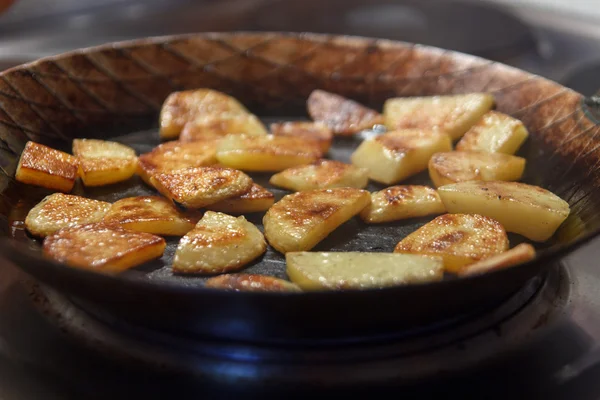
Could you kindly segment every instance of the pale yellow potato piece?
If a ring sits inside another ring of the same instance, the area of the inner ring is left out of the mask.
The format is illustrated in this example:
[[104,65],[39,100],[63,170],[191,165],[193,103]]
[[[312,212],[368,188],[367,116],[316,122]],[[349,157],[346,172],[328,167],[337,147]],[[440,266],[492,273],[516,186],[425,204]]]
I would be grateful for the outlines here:
[[310,95],[307,101],[307,109],[309,114],[314,121],[323,123],[331,129],[334,134],[347,136],[383,123],[383,116],[375,110],[366,107],[359,103],[339,95],[321,90],[314,90]]
[[368,170],[364,168],[360,168],[353,165],[343,163],[339,161],[321,159],[311,164],[289,168],[272,176],[269,182],[274,185],[293,191],[298,191],[342,187],[350,187],[362,189],[368,184]]
[[333,133],[329,127],[323,123],[319,122],[291,121],[290,122],[274,123],[270,125],[271,133],[276,136],[287,136],[296,137],[307,140],[313,140],[317,141],[322,152],[324,154],[328,152],[333,139]]
[[550,238],[561,224],[568,216],[570,212],[568,203],[549,191],[539,187],[516,182],[492,182],[472,181],[448,185],[438,188],[438,192],[448,212],[453,213],[474,213],[484,215],[496,219],[510,232],[518,233],[534,241],[543,242]]
[[226,274],[207,279],[205,283],[205,287],[225,290],[230,291],[257,292],[301,292],[300,288],[296,285],[290,282],[272,276],[238,273],[240,274]]
[[455,152],[436,153],[431,158],[428,165],[430,177],[436,187],[459,182],[479,180],[480,181],[516,181],[521,179],[525,168],[526,160],[520,157],[499,153],[473,152]]
[[394,98],[388,99],[384,105],[384,117],[386,127],[391,130],[402,129],[436,129],[447,133],[453,140],[457,140],[487,112],[494,106],[494,99],[492,95],[484,93],[467,94],[444,96]]
[[440,281],[443,277],[443,261],[441,257],[427,257],[416,255],[385,253],[339,252],[288,252],[286,256],[286,272],[291,281],[295,283],[304,290],[324,290],[365,289]]
[[197,168],[189,168],[168,173],[156,174],[151,178],[152,185],[162,194],[178,205],[188,208],[200,208],[247,192],[251,187],[253,183],[252,179],[242,172],[234,169],[218,167],[199,167]]
[[15,179],[20,182],[63,192],[71,192],[78,174],[79,162],[77,158],[71,155],[31,141],[28,141],[22,153],[16,170]]
[[515,154],[528,137],[528,132],[523,123],[519,120],[502,113],[495,111],[489,111],[473,126],[468,130],[456,146],[456,150],[463,151],[482,151],[496,153]]
[[180,135],[181,131],[187,123],[200,117],[208,115],[235,114],[243,114],[247,113],[246,108],[234,98],[225,94],[215,90],[202,88],[198,89],[176,92],[171,93],[164,102],[161,111],[159,120],[160,128],[160,137],[164,139],[175,139]]
[[260,185],[254,183],[248,191],[238,196],[229,198],[206,206],[209,210],[232,214],[242,214],[267,211],[274,203],[275,195]]
[[534,247],[526,243],[522,243],[507,251],[466,266],[457,272],[459,276],[467,276],[478,275],[515,266],[531,260],[535,257],[536,253]]
[[444,260],[444,268],[450,272],[457,272],[467,265],[503,252],[508,249],[509,243],[506,232],[500,223],[491,218],[480,215],[470,214],[447,214],[437,217],[400,241],[393,252],[408,254],[419,254],[429,256],[441,256]]
[[180,134],[179,141],[184,142],[190,142],[210,139],[221,138],[229,134],[264,135],[268,133],[265,127],[259,119],[254,114],[223,114],[221,115],[206,115],[187,123]]
[[103,222],[108,223],[119,224],[123,227],[130,230],[168,236],[182,236],[192,229],[198,221],[199,217],[181,211],[176,208],[171,201],[159,196],[139,196],[121,199],[112,204],[109,211],[104,217]]
[[299,192],[285,196],[268,210],[263,219],[265,235],[271,246],[282,253],[293,251],[306,251],[312,248],[342,224],[360,212],[370,201],[369,192],[363,190],[351,188],[333,188]]
[[360,216],[366,223],[380,223],[418,217],[422,217],[434,214],[440,214],[445,212],[444,206],[436,190],[428,186],[414,185],[403,185],[399,186],[393,186],[377,192],[371,193],[371,203],[361,211]]
[[46,197],[29,211],[25,220],[25,225],[28,231],[35,236],[44,237],[53,233],[63,228],[78,225],[93,223],[101,221],[112,205],[107,202],[90,199],[78,196],[59,193],[54,193]]
[[181,239],[176,250],[172,267],[173,271],[177,273],[192,273],[211,274],[229,272],[239,269],[248,263],[262,255],[266,250],[266,243],[263,235],[258,228],[241,216],[236,218],[222,213],[207,211],[197,225]]
[[163,238],[151,234],[127,230],[117,225],[109,225],[102,223],[97,223],[64,228],[47,237],[43,244],[44,255],[73,267],[87,269],[107,273],[117,273],[162,256],[167,243]]
[[138,160],[134,149],[120,143],[95,139],[74,139],[72,146],[73,154],[79,158],[80,162],[79,174],[84,185],[89,186],[99,186],[111,184],[127,180],[133,176],[136,172]]
[[196,142],[184,143],[174,141],[161,144],[148,153],[143,154],[139,156],[139,163],[138,174],[149,184],[152,176],[158,173],[168,173],[188,168],[208,166],[217,164],[216,153],[218,140],[208,140]]
[[222,165],[246,171],[280,171],[298,165],[308,164],[315,161],[321,157],[322,153],[317,142],[300,138],[268,135],[262,136],[228,135],[220,142],[217,152],[217,159]]
[[385,184],[394,184],[426,169],[430,157],[435,153],[448,151],[452,149],[450,137],[444,133],[433,131],[411,130],[392,131],[364,141],[360,145],[351,156],[352,163],[358,167],[365,168],[369,171],[369,178]]

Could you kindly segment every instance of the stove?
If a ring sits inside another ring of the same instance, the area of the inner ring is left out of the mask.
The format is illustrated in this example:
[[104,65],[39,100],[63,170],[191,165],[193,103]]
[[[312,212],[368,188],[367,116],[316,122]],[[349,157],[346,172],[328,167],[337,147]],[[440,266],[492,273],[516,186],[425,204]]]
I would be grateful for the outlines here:
[[[485,310],[382,337],[347,343],[258,344],[167,336],[103,316],[36,282],[7,262],[0,262],[0,399],[126,398],[158,398],[192,394],[218,398],[238,396],[285,398],[320,394],[335,395],[399,395],[410,398],[454,395],[464,398],[503,398],[592,399],[600,394],[600,272],[595,266],[600,254],[596,240],[548,269],[502,303]],[[282,0],[164,1],[113,0],[100,7],[97,2],[61,0],[55,7],[35,7],[35,1],[24,0],[0,20],[0,68],[79,47],[142,36],[202,30],[282,30],[342,33],[415,41],[480,55],[555,79],[589,96],[600,89],[600,24],[591,18],[567,16],[557,12],[525,7],[504,8],[492,3],[455,1],[330,0],[287,2]],[[69,30],[55,30],[58,25]]]

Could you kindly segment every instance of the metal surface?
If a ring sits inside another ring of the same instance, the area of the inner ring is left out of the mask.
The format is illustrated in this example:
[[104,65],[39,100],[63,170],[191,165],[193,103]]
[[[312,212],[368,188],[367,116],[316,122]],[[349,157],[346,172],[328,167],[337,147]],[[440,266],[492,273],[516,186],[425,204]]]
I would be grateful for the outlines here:
[[[120,325],[106,326],[75,308],[59,294],[29,289],[31,280],[7,265],[0,269],[3,284],[0,290],[0,339],[2,355],[0,359],[0,394],[7,399],[32,399],[44,392],[44,398],[121,398],[132,396],[159,398],[165,395],[192,394],[220,398],[238,395],[278,398],[285,392],[287,397],[330,392],[337,395],[399,393],[409,398],[447,393],[468,398],[504,399],[508,396],[543,396],[549,399],[595,399],[594,374],[577,363],[600,339],[600,331],[593,321],[599,301],[594,290],[600,283],[600,274],[593,268],[578,264],[579,259],[571,257],[564,267],[551,269],[539,291],[535,285],[493,313],[464,325],[415,337],[411,340],[317,349],[270,347],[211,341],[201,342],[153,336],[135,329],[124,330]],[[587,248],[588,256],[596,256],[595,249]]]

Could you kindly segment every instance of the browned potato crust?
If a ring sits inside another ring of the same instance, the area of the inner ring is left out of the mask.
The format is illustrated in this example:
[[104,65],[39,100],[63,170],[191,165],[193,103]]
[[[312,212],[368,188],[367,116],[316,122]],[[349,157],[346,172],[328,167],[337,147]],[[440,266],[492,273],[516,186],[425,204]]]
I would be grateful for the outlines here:
[[78,174],[79,163],[76,157],[63,152],[31,141],[28,141],[22,153],[16,170],[15,179],[20,182],[63,192],[71,192]]
[[312,119],[317,122],[321,122],[328,126],[336,135],[351,135],[365,129],[371,129],[374,125],[383,124],[383,116],[375,110],[366,107],[357,102],[335,94],[321,90],[314,90],[309,97],[307,101],[307,106],[308,112]]

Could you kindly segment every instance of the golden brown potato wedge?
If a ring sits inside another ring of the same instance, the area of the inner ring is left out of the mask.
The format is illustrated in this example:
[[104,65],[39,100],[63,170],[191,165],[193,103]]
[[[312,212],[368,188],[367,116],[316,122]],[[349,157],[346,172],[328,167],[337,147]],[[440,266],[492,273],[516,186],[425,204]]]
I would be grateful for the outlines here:
[[478,275],[515,266],[524,263],[533,259],[536,253],[534,247],[526,243],[522,243],[507,251],[490,257],[464,267],[458,271],[458,276],[467,276]]
[[112,205],[107,202],[90,199],[78,196],[59,193],[54,193],[46,197],[29,211],[25,220],[25,225],[28,231],[35,236],[44,237],[53,233],[63,228],[78,225],[93,223],[101,221]]
[[526,160],[520,157],[499,153],[473,152],[456,152],[450,152],[436,153],[431,158],[428,165],[430,177],[436,187],[459,182],[468,181],[516,181],[521,179],[525,168]]
[[20,182],[63,192],[71,192],[78,174],[78,159],[68,154],[34,142],[28,141],[22,153],[16,170],[15,179]]
[[317,122],[291,121],[290,122],[274,123],[270,125],[271,133],[276,136],[284,136],[297,137],[303,139],[317,141],[323,154],[325,154],[329,151],[333,138],[333,133],[329,127],[323,123]]
[[218,142],[217,140],[207,140],[207,141],[184,143],[174,141],[161,144],[148,153],[140,155],[138,173],[147,183],[150,183],[150,177],[158,173],[168,173],[187,168],[208,166],[217,164],[216,153]]
[[508,249],[509,243],[505,230],[499,222],[484,216],[472,214],[445,214],[434,219],[400,241],[393,252],[408,254],[418,254],[430,256],[441,256],[444,260],[444,268],[450,272],[457,272],[467,265],[503,252]]
[[402,129],[436,129],[447,133],[453,140],[457,140],[487,112],[494,106],[494,99],[492,95],[484,93],[472,93],[459,95],[443,96],[396,98],[388,99],[384,105],[384,115],[386,127],[391,130]]
[[371,193],[371,203],[361,211],[360,215],[363,220],[368,223],[380,223],[425,216],[444,213],[445,209],[441,200],[435,189],[427,186],[413,185],[402,185],[387,188],[378,192]]
[[489,111],[473,126],[468,130],[456,146],[456,150],[463,151],[480,151],[509,154],[515,154],[528,136],[528,131],[520,120],[511,117],[505,114],[495,111]]
[[80,164],[79,172],[81,179],[86,186],[100,186],[120,182],[129,179],[135,174],[137,167],[137,157],[134,149],[128,146],[116,142],[93,139],[74,139],[72,146],[73,154],[79,158]]
[[290,252],[286,254],[287,273],[291,281],[295,283],[304,290],[322,290],[363,289],[439,281],[443,279],[443,261],[441,257],[426,257],[418,255],[412,255],[388,253],[336,252]]
[[276,136],[270,135],[262,136],[228,135],[219,144],[217,154],[218,161],[225,166],[247,171],[278,171],[295,166],[306,164],[316,161],[322,154],[317,142],[294,137]]
[[541,242],[549,239],[568,216],[570,212],[569,204],[551,192],[539,187],[516,182],[504,182],[496,181],[492,182],[472,181],[448,185],[438,188],[438,192],[448,212],[453,213],[476,213],[496,219],[510,232],[518,233],[532,240]]
[[199,167],[197,168],[189,168],[168,173],[156,174],[151,178],[152,185],[162,194],[173,201],[177,205],[188,208],[200,208],[233,197],[246,193],[251,187],[253,183],[252,179],[242,172],[234,169],[219,167]]
[[390,131],[372,139],[364,140],[351,156],[352,163],[358,167],[365,168],[369,171],[369,178],[385,184],[394,184],[426,169],[430,158],[433,154],[451,150],[451,141],[449,136],[443,133],[434,131],[408,130]]
[[262,123],[255,115],[249,114],[225,114],[221,115],[209,115],[201,117],[187,123],[180,134],[179,141],[186,142],[200,141],[221,138],[229,134],[266,135],[267,131],[265,127]]
[[45,238],[43,246],[44,254],[53,259],[73,267],[93,270],[108,273],[117,273],[162,256],[167,242],[162,238],[151,234],[127,230],[117,225],[112,226],[102,223],[96,223],[64,228]]
[[232,97],[220,92],[210,89],[196,89],[171,93],[165,101],[162,107],[160,115],[160,137],[164,139],[176,139],[185,125],[189,122],[206,115],[237,114],[244,114],[248,112],[245,107]]
[[350,187],[362,189],[368,184],[368,169],[357,167],[353,165],[331,160],[321,159],[311,164],[289,168],[272,176],[269,182],[274,185],[293,191],[300,191],[341,187]]
[[194,273],[211,274],[229,272],[239,269],[262,254],[266,251],[266,243],[263,235],[256,226],[249,222],[242,216],[236,218],[222,213],[207,211],[194,229],[187,233],[180,241],[175,254],[172,268],[175,273]]
[[225,290],[230,291],[259,292],[301,292],[300,288],[296,285],[290,282],[271,276],[252,274],[241,274],[226,274],[207,279],[205,283],[205,287]]
[[167,236],[182,236],[192,229],[198,221],[199,217],[191,214],[182,212],[175,207],[171,201],[159,196],[140,196],[121,199],[113,203],[103,220],[105,223],[114,224],[118,224],[127,229],[135,231]]
[[369,192],[363,190],[351,188],[335,188],[298,192],[284,197],[267,211],[263,219],[265,235],[272,247],[283,253],[294,251],[306,251],[312,248],[338,227],[358,213],[367,205],[370,200]]
[[365,129],[371,129],[374,125],[383,124],[383,116],[375,110],[365,107],[359,103],[336,94],[320,90],[314,90],[310,95],[307,101],[307,105],[308,113],[315,122],[320,122],[326,125],[337,135],[351,135]]
[[209,210],[232,214],[242,214],[258,212],[263,212],[269,209],[274,203],[274,194],[258,184],[253,184],[250,189],[244,194],[226,199],[205,207]]

